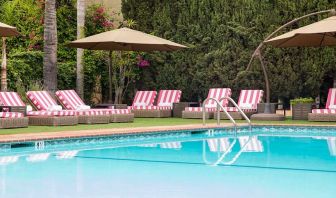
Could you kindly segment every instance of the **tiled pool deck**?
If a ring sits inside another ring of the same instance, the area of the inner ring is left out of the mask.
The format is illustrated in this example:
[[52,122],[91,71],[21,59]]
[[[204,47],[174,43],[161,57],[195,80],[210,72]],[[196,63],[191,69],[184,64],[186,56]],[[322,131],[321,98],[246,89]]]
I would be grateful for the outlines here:
[[[224,123],[219,126],[215,124],[208,124],[204,126],[200,124],[183,125],[169,126],[160,126],[144,127],[122,128],[100,129],[87,130],[69,131],[48,132],[30,133],[15,134],[5,135],[0,135],[0,143],[17,142],[22,142],[42,140],[59,139],[86,137],[100,136],[117,135],[130,134],[141,133],[160,132],[164,131],[165,132],[181,130],[190,130],[215,128],[219,128],[232,127],[232,124],[228,123]],[[295,124],[273,124],[267,126],[311,126],[336,127],[336,125],[317,125]],[[256,125],[267,125],[265,124],[253,124]],[[246,126],[246,124],[241,124],[241,126]]]

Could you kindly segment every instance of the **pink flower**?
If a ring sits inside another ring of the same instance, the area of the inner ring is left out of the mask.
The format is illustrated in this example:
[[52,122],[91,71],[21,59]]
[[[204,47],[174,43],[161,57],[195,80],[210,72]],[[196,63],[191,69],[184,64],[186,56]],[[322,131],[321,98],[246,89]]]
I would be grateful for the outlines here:
[[148,60],[141,60],[138,62],[138,66],[141,67],[146,67],[150,66],[150,64]]

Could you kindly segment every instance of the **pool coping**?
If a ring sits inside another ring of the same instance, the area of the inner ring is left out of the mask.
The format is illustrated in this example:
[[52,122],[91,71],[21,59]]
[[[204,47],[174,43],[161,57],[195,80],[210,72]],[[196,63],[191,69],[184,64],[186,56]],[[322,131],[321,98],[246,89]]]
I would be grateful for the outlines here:
[[[86,137],[111,136],[112,135],[126,135],[133,134],[165,132],[173,132],[181,130],[198,130],[205,129],[224,128],[228,128],[233,126],[229,123],[224,123],[219,126],[215,124],[208,124],[204,126],[201,124],[179,125],[171,126],[159,126],[143,127],[121,128],[100,129],[88,130],[82,130],[50,132],[29,133],[19,134],[0,135],[0,143],[7,143],[24,142],[39,141],[61,139],[79,138]],[[336,125],[318,125],[296,124],[253,124],[253,126],[270,126],[268,127],[277,126],[284,126],[313,127],[336,127]],[[248,126],[245,124],[238,124],[238,126]]]

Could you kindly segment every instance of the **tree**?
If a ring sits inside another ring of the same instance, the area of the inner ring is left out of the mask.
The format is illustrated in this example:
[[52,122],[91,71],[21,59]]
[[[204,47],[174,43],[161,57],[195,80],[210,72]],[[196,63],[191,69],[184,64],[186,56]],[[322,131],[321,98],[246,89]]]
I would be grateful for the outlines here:
[[57,32],[56,9],[56,0],[46,0],[45,3],[45,7],[44,30],[44,47],[43,70],[43,84],[44,88],[48,91],[55,92],[57,89]]
[[[84,50],[79,48],[77,50],[77,57],[76,84],[76,88],[77,92],[82,99],[83,99],[84,95],[84,79],[83,60],[83,56]],[[77,39],[79,39],[84,38],[85,34],[85,28],[84,30],[85,20],[85,0],[77,0]]]
[[2,56],[1,73],[1,91],[7,91],[7,64],[6,47],[6,39],[4,36],[2,39]]

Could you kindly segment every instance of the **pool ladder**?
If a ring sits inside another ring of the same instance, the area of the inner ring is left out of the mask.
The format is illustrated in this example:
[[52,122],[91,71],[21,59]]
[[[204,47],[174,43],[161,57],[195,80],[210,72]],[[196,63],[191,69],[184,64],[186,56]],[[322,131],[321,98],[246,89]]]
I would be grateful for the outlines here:
[[202,109],[203,125],[205,125],[206,116],[205,115],[206,111],[206,107],[205,106],[208,101],[213,100],[217,104],[216,108],[217,118],[217,124],[219,127],[220,123],[220,111],[222,110],[229,119],[233,125],[234,127],[235,133],[237,133],[237,124],[236,122],[223,106],[222,106],[220,102],[223,100],[228,100],[236,107],[238,111],[243,117],[247,122],[249,127],[250,133],[252,129],[251,121],[232,98],[228,97],[223,97],[218,100],[214,98],[209,98],[205,99],[202,105]]

